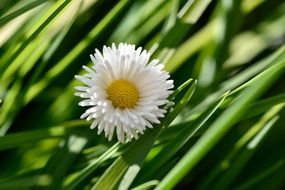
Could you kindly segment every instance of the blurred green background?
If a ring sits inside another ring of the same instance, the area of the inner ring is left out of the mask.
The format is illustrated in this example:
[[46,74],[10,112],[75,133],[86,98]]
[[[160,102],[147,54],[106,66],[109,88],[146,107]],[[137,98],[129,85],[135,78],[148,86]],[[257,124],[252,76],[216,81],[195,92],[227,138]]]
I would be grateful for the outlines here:
[[[151,189],[161,190],[172,189],[228,189],[243,190],[247,189],[274,190],[285,189],[285,111],[284,75],[285,59],[285,3],[281,0],[119,0],[0,0],[0,179],[0,189],[103,189],[132,189],[136,190]],[[109,45],[113,42],[117,44],[121,42],[131,43],[149,50],[153,58],[159,58],[175,83],[174,111],[167,115],[162,125],[149,130],[137,141],[120,144],[115,139],[109,143],[102,135],[98,136],[95,130],[89,130],[90,123],[78,119],[84,110],[78,106],[79,99],[74,96],[74,86],[80,83],[74,79],[74,74],[83,74],[82,65],[91,65],[89,54],[93,54],[95,48],[102,50],[103,45]]]

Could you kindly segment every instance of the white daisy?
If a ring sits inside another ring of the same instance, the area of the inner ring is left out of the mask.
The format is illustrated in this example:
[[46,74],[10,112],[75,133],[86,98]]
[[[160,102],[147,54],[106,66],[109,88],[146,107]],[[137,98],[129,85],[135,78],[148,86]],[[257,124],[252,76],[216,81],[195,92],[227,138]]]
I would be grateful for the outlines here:
[[141,47],[135,49],[135,45],[120,43],[117,48],[114,44],[110,47],[103,46],[103,55],[96,49],[94,55],[90,55],[91,59],[94,64],[91,68],[84,66],[83,67],[88,73],[80,77],[77,75],[74,77],[82,82],[87,86],[79,86],[75,87],[78,92],[75,95],[85,99],[78,104],[81,106],[90,106],[81,117],[90,120],[94,120],[91,126],[92,129],[98,126],[98,134],[104,131],[107,138],[111,140],[115,130],[119,141],[124,143],[125,137],[138,139],[138,133],[143,134],[147,127],[152,128],[154,123],[160,124],[159,118],[162,118],[166,112],[161,106],[169,102],[166,98],[173,92],[169,89],[173,88],[173,81],[167,79],[170,77],[168,73],[162,69],[165,67],[156,59],[149,62],[150,55],[145,49],[143,52]]

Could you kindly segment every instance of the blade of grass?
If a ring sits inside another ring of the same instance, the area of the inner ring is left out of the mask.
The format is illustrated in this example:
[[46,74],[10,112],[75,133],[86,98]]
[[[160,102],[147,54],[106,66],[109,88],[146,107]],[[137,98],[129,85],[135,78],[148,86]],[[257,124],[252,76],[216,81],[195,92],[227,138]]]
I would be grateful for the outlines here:
[[[35,72],[33,72],[31,77],[27,84],[25,85],[23,89],[18,89],[18,91],[13,91],[8,92],[6,96],[7,104],[14,102],[13,104],[9,105],[4,105],[2,110],[1,108],[0,124],[6,122],[2,125],[6,126],[1,128],[1,134],[4,134],[9,128],[12,121],[22,107],[23,105],[23,96],[27,91],[32,83],[39,77],[40,73],[44,68],[45,65],[49,59],[52,54],[60,44],[66,34],[79,13],[82,4],[83,3],[79,2],[77,8],[74,12],[73,16],[64,27],[55,40],[51,43],[52,34],[48,37],[37,39],[31,44],[29,48],[31,51],[31,56],[25,57],[28,55],[23,54],[17,58],[21,57],[21,62],[28,62],[20,67],[18,75],[15,80],[16,80],[16,86],[21,86],[22,80],[25,76],[36,63],[41,56],[46,51],[40,63],[39,67],[36,68]],[[12,99],[10,96],[10,92],[13,94]],[[6,74],[10,72],[7,70]],[[46,50],[48,46],[48,50]]]
[[131,189],[132,190],[146,190],[151,189],[156,186],[159,182],[160,181],[154,180],[150,181],[149,181],[138,186]]
[[126,41],[126,40],[132,31],[136,30],[141,26],[161,7],[168,1],[166,0],[157,0],[155,1],[146,1],[142,3],[144,4],[140,4],[140,2],[135,2],[133,6],[130,9],[128,14],[127,14],[122,22],[114,32],[110,38],[109,41],[111,43],[115,42],[119,43],[122,41]]
[[209,4],[210,4],[212,0],[188,0],[184,6],[181,10],[178,15],[178,17],[183,19],[184,22],[192,24],[196,23]]
[[[42,23],[41,19],[38,25],[37,23],[30,31],[27,35],[28,37],[15,52],[9,59],[9,60],[4,63],[6,64],[1,64],[0,71],[1,72],[3,73],[7,71],[6,70],[8,66],[11,67],[16,71],[17,69],[21,64],[21,62],[14,62],[17,57],[22,54],[26,54],[26,52],[28,48],[30,43],[42,32],[57,15],[69,4],[71,0],[61,0],[57,2],[44,17],[43,20],[44,20]],[[5,83],[6,87],[8,84]],[[4,80],[5,82],[5,78],[1,80]],[[2,75],[1,79],[3,77]]]
[[45,175],[38,175],[36,176],[28,177],[24,177],[17,179],[9,180],[5,181],[1,181],[0,184],[0,190],[6,190],[21,189],[25,189],[30,188],[35,186],[39,186],[44,187],[50,184],[51,183],[51,179],[49,176]]
[[243,168],[250,159],[264,138],[268,133],[269,131],[278,119],[278,116],[277,116],[267,122],[266,124],[256,135],[247,145],[246,149],[245,150],[241,152],[233,159],[232,163],[229,163],[229,167],[224,171],[223,175],[218,178],[219,179],[215,181],[215,183],[211,185],[211,189],[216,190],[223,190],[228,189],[233,181]]
[[70,65],[71,62],[75,60],[77,56],[81,54],[91,43],[93,41],[102,33],[109,24],[113,23],[116,17],[117,17],[125,11],[125,9],[134,1],[122,0],[106,15],[82,41],[74,48],[58,63],[43,76],[42,80],[41,80],[30,88],[26,95],[24,100],[25,104],[29,102],[43,90],[46,88],[51,81],[55,80],[58,75],[62,73],[64,69]]
[[238,186],[239,187],[234,188],[234,190],[247,190],[252,188],[255,184],[259,184],[262,181],[269,178],[272,175],[276,173],[277,173],[278,170],[284,170],[284,165],[285,163],[283,159],[281,159],[281,160],[270,166],[265,170],[261,172],[258,173],[258,174],[247,181]]
[[[274,124],[277,119],[276,116],[284,107],[285,104],[280,104],[275,106],[274,106],[264,114],[262,118],[253,126],[248,130],[246,134],[244,134],[234,146],[231,151],[230,151],[222,162],[212,170],[201,185],[199,189],[208,189],[209,187],[213,188],[219,185],[218,189],[223,187],[221,187],[221,183],[228,184],[228,186],[235,176],[234,171],[229,167],[234,166],[234,170],[237,170],[242,168],[243,167],[238,168],[239,165],[235,164],[237,163],[239,159],[239,155],[244,154],[250,156],[249,153],[252,154],[254,153],[252,151],[248,151],[248,153],[246,153],[247,151],[245,147],[247,143],[249,145],[251,140],[252,142],[254,138],[258,136],[258,133],[262,133],[261,132],[265,126],[269,125]],[[240,159],[239,164],[241,161]]]
[[255,103],[250,106],[249,110],[251,110],[251,112],[244,115],[243,119],[245,120],[258,115],[264,113],[268,110],[274,105],[280,104],[281,103],[285,103],[285,94],[281,94],[279,95],[278,95],[262,100]]
[[[45,166],[43,170],[43,173],[48,175],[52,178],[52,182],[51,183],[47,188],[48,189],[59,189],[62,185],[63,180],[65,177],[70,168],[74,163],[76,159],[82,151],[86,145],[88,141],[88,137],[84,134],[77,133],[76,135],[74,134],[71,135],[61,143],[60,142],[58,150],[50,157],[50,158]],[[57,163],[61,163],[60,165]]]
[[146,171],[141,174],[142,180],[148,179],[155,174],[159,168],[163,166],[171,157],[181,149],[190,138],[192,138],[195,134],[204,124],[220,106],[227,96],[228,93],[226,93],[200,115],[197,119],[192,122],[185,122],[184,126],[185,125],[187,125],[187,128],[185,128],[181,131],[179,133],[169,144],[165,145],[159,153],[153,158],[152,158],[150,162],[145,164],[144,167],[144,171]]
[[212,125],[206,132],[198,141],[183,157],[175,166],[165,177],[160,183],[155,190],[165,190],[173,188],[211,149],[226,133],[241,117],[248,108],[250,103],[257,99],[276,79],[279,76],[283,73],[285,65],[285,59],[276,63],[272,66],[260,74],[258,82],[253,83],[249,88],[245,89],[236,102],[229,107]]
[[81,170],[69,183],[65,188],[65,189],[69,190],[76,189],[80,188],[83,182],[90,177],[99,166],[102,162],[110,158],[117,152],[119,147],[119,143],[116,143],[97,159]]
[[[153,130],[147,130],[145,134],[132,144],[130,145],[129,149],[120,156],[107,170],[100,178],[99,180],[92,189],[96,190],[103,189],[107,190],[115,188],[117,185],[120,190],[127,189],[129,188],[132,182],[140,170],[143,162],[154,143],[161,129],[161,126],[155,126]],[[166,127],[167,127],[177,115],[181,110],[188,102],[194,92],[196,86],[196,82],[192,83],[179,104],[175,108],[172,112],[167,115],[165,121],[161,123]],[[181,90],[181,88],[178,88],[175,94]],[[118,184],[121,178],[122,178],[121,182]],[[180,110],[179,112],[175,110]]]
[[36,0],[29,3],[30,4],[25,5],[17,10],[16,10],[11,13],[7,15],[2,16],[0,19],[0,26],[2,26],[15,18],[23,14],[28,11],[33,10],[31,9],[35,8],[40,5],[48,1],[52,1],[50,0]]
[[51,127],[46,129],[40,129],[29,131],[14,133],[10,134],[0,137],[0,150],[4,150],[8,149],[22,146],[28,143],[32,143],[41,140],[49,138],[60,138],[71,134],[74,130],[82,128],[82,126],[86,126],[91,124],[87,122],[79,120],[80,121],[74,121],[58,126]]
[[165,66],[165,69],[170,72],[174,72],[177,69],[192,55],[198,51],[208,43],[212,38],[212,32],[214,25],[215,27],[215,22],[210,22],[203,28],[198,32],[179,46],[173,55],[167,62]]

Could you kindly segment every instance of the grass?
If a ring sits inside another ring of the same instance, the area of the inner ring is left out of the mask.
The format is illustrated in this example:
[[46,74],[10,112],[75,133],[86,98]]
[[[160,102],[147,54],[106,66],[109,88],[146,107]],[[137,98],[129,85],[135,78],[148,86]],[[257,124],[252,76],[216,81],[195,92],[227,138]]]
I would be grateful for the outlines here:
[[[100,189],[140,190],[195,189],[200,190],[209,189],[226,190],[267,189],[278,190],[284,189],[285,170],[284,129],[285,117],[284,107],[285,99],[284,92],[285,48],[284,44],[285,28],[285,5],[283,1],[245,0],[155,0],[151,1],[135,0],[106,1],[98,0],[31,0],[15,1],[3,0],[0,6],[0,152],[0,189]],[[175,91],[170,97],[175,103],[172,111],[167,114],[160,124],[149,130],[137,140],[123,144],[118,143],[115,139],[110,142],[89,128],[90,122],[78,120],[83,111],[78,105],[79,99],[74,96],[74,88],[78,83],[73,76],[81,73],[81,66],[90,64],[89,54],[93,53],[95,48],[102,49],[103,45],[114,43],[126,42],[144,47],[152,53],[152,58],[159,58],[175,82]]]

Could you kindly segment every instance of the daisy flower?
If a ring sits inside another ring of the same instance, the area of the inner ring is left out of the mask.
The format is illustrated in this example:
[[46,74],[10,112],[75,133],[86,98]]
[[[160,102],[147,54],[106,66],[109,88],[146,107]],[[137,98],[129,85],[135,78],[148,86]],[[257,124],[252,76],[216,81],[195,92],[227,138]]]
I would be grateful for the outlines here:
[[91,68],[84,66],[83,67],[88,73],[80,77],[77,75],[74,77],[86,85],[74,87],[78,91],[74,94],[84,99],[78,104],[81,106],[86,106],[89,108],[81,115],[81,119],[86,118],[87,121],[93,120],[90,129],[97,128],[99,134],[104,131],[106,137],[111,140],[115,132],[120,142],[125,142],[125,137],[138,139],[138,134],[143,134],[146,128],[153,128],[153,124],[159,124],[166,111],[162,106],[170,102],[166,98],[173,92],[169,89],[173,88],[173,80],[168,80],[170,76],[167,72],[163,70],[164,66],[156,59],[150,61],[150,54],[145,50],[140,47],[136,49],[134,45],[120,43],[118,47],[114,44],[110,47],[104,46],[102,55],[96,48],[94,55],[90,55],[91,59],[94,64]]

